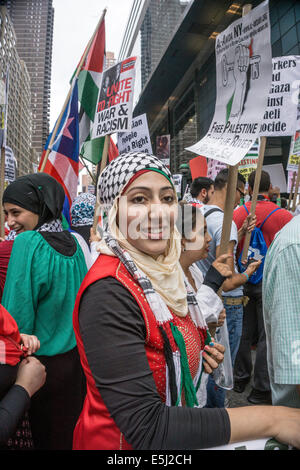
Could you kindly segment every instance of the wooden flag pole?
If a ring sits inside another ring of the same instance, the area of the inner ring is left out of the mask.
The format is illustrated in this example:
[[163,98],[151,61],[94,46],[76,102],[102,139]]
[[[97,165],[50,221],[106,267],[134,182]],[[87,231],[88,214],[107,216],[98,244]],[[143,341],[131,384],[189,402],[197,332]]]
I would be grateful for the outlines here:
[[[109,134],[105,136],[105,138],[102,156],[100,167],[99,175],[101,175],[102,171],[103,171],[107,164],[109,149],[110,138],[110,134]],[[98,197],[97,196],[96,200],[94,216],[93,225],[93,229],[94,233],[96,233],[96,229],[97,227],[99,214],[98,213],[99,205],[98,201]],[[97,177],[96,185],[98,185],[98,179]],[[97,186],[96,188],[96,195],[97,193]]]
[[294,170],[291,184],[291,187],[289,197],[287,209],[290,210],[292,198],[293,196],[294,189],[296,177],[296,173]]
[[[42,163],[39,172],[43,172],[53,143],[56,136],[57,131],[64,113],[69,101],[71,94],[72,85],[71,85],[60,114],[57,121],[54,129],[52,133],[51,138]],[[75,73],[74,78],[78,77],[85,60],[89,52],[91,46],[99,28],[104,18],[106,13],[106,9],[104,9],[100,19],[94,32],[90,39],[78,66]]]
[[219,256],[227,253],[231,230],[233,214],[235,202],[237,184],[238,174],[238,164],[229,168],[226,197],[224,212],[224,216],[222,229],[222,233],[220,247]]
[[80,158],[81,163],[82,163],[88,172],[93,184],[95,185],[96,184],[94,175],[91,172],[86,163],[85,163],[83,158]]
[[[238,174],[238,164],[234,166],[229,166],[229,172],[228,177],[226,198],[224,212],[224,217],[223,221],[222,232],[219,255],[226,254],[228,249],[230,238],[233,214],[235,202],[236,193]],[[252,8],[252,4],[246,4],[243,8],[242,17],[249,13]]]
[[[261,137],[260,140],[259,154],[258,159],[257,166],[255,174],[255,178],[252,197],[251,201],[251,205],[249,213],[251,215],[250,219],[251,221],[255,214],[257,200],[258,196],[261,177],[262,168],[263,164],[266,145],[266,137]],[[247,260],[251,234],[250,232],[247,232],[245,236],[242,257],[242,262]]]
[[[1,205],[2,207],[2,196],[4,191],[5,175],[5,148],[3,145],[1,148],[1,153],[0,174],[0,189]],[[3,238],[5,237],[5,217],[3,208],[1,207],[0,215],[0,237]]]
[[293,213],[296,209],[296,205],[298,194],[300,179],[300,162],[299,160],[298,171],[295,186],[294,195],[293,200],[292,211]]

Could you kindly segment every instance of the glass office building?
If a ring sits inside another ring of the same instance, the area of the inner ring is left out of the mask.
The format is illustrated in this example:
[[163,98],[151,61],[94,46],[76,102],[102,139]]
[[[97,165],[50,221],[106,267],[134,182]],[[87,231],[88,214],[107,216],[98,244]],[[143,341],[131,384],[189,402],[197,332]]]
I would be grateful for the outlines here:
[[[156,136],[171,134],[171,172],[178,172],[180,164],[185,163],[196,156],[184,148],[197,142],[206,134],[213,116],[216,98],[216,71],[214,47],[216,35],[225,29],[234,21],[242,15],[242,8],[248,1],[237,1],[213,0],[209,2],[200,0],[190,2],[181,15],[181,21],[177,27],[177,31],[172,35],[155,68],[142,90],[134,111],[135,116],[146,112],[152,141],[152,146],[155,151]],[[269,0],[270,13],[272,52],[273,57],[300,54],[300,1],[294,0]],[[290,136],[281,138],[268,138],[264,164],[282,163],[285,170],[289,152]],[[251,1],[252,7],[259,5],[262,1]]]

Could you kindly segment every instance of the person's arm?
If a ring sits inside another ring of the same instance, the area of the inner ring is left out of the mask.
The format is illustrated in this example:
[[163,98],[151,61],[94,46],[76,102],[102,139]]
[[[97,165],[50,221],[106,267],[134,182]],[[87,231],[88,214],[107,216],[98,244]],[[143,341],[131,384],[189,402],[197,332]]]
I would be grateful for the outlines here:
[[[256,271],[261,263],[261,261],[257,261],[250,264],[244,272],[248,275],[236,273],[234,267],[234,251],[235,241],[229,241],[228,250],[228,254],[232,255],[229,257],[227,262],[229,267],[232,272],[232,276],[226,279],[223,284],[222,288],[225,292],[233,290],[238,287],[245,284],[250,276]],[[216,257],[218,257],[220,253],[220,246],[217,246],[216,251]]]
[[227,409],[231,426],[231,432],[230,443],[249,440],[273,437],[280,442],[288,444],[300,449],[300,409],[289,408],[278,406],[250,406],[252,407],[230,408]]
[[0,443],[4,445],[13,434],[14,434],[21,419],[30,406],[30,399],[33,394],[42,387],[45,382],[46,376],[45,367],[35,358],[31,357],[23,360],[18,367],[18,371],[16,377],[15,384],[11,386],[0,402]]
[[133,296],[116,280],[109,278],[98,281],[90,286],[84,294],[80,305],[79,318],[80,330],[88,362],[98,390],[116,424],[134,449],[197,449],[225,444],[229,441],[230,432],[227,411],[219,409],[172,407],[166,406],[158,393],[145,351],[146,330],[142,314]]

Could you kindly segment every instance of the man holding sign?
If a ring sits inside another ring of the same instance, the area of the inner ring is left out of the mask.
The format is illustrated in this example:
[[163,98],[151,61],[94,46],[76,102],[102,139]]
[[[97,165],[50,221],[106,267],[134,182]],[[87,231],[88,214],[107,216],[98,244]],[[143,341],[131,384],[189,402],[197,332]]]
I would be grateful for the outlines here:
[[[251,377],[252,369],[251,347],[253,342],[254,334],[258,335],[254,373],[254,387],[247,400],[253,404],[270,403],[270,387],[267,367],[266,344],[262,307],[262,273],[260,278],[256,276],[256,279],[250,278],[244,289],[244,294],[250,299],[244,310],[243,329],[240,345],[235,364],[235,383],[234,390],[239,393],[243,392]],[[292,219],[292,215],[285,209],[281,209],[269,199],[269,193],[271,186],[270,176],[267,172],[262,171],[259,189],[258,201],[255,213],[257,221],[257,227],[261,227],[261,231],[265,241],[266,249],[270,246],[277,232]],[[251,208],[251,200],[244,205],[240,206],[235,212],[233,217],[238,229],[240,229],[248,216]],[[258,243],[254,249],[253,239],[249,249],[248,256],[255,259],[264,261],[264,256],[259,252]],[[249,175],[249,194],[252,196],[255,178],[255,170]],[[241,253],[243,247],[244,239],[242,239],[239,249]]]

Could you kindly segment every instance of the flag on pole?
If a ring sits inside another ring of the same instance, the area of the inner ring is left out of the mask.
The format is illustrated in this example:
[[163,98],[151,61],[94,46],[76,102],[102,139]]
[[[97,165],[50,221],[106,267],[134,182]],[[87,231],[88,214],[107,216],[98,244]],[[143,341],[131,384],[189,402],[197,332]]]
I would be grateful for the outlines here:
[[80,156],[96,165],[101,161],[104,144],[104,137],[101,138],[91,139],[91,124],[93,123],[96,110],[100,84],[103,70],[105,63],[105,22],[103,18],[95,35],[88,53],[80,71],[78,78],[78,86],[79,100],[81,104],[79,126]]
[[[63,187],[70,207],[77,194],[78,175],[79,167],[79,128],[78,105],[78,90],[77,79],[74,79],[72,84],[70,98],[66,107],[52,143],[46,164],[43,171],[49,174],[57,180]],[[52,134],[52,132],[48,138],[39,166],[39,170],[41,169],[43,162]]]

